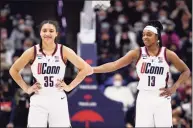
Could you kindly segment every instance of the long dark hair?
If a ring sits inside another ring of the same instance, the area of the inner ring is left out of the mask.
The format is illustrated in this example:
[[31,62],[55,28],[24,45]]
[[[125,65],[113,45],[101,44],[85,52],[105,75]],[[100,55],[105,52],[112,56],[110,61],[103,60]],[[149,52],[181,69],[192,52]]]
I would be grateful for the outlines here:
[[[44,22],[43,20],[39,26],[39,32],[40,32],[43,25],[49,23],[47,24],[51,24],[55,26],[56,32],[59,32],[59,25],[57,21],[51,20],[44,20]],[[40,39],[40,50],[42,53],[43,48],[42,50],[42,39]],[[56,44],[58,42],[59,38],[58,36],[57,36],[54,41]]]
[[163,31],[163,26],[162,25],[159,21],[155,20],[151,20],[153,21],[150,21],[146,24],[152,26],[156,28],[158,32],[158,36],[159,46],[162,47],[162,43],[161,34],[162,29]]

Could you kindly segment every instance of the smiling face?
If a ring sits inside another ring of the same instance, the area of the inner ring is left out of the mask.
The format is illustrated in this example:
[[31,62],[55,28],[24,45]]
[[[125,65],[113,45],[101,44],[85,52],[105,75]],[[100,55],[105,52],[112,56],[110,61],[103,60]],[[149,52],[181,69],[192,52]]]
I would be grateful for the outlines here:
[[154,33],[153,32],[148,30],[144,30],[143,33],[142,39],[146,47],[147,46],[148,47],[153,45],[158,43],[155,42],[157,42],[158,38],[158,36]]
[[41,38],[43,42],[48,43],[54,43],[56,36],[57,38],[58,32],[56,32],[56,28],[53,24],[47,23],[46,23],[41,27],[40,34]]

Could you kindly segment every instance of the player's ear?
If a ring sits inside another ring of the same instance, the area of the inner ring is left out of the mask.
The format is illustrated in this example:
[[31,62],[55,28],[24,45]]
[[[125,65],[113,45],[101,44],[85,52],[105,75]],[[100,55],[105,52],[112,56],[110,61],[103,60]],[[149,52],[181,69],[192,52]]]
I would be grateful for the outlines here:
[[157,34],[156,35],[156,39],[159,40],[159,38]]
[[56,32],[56,38],[58,36],[58,32]]

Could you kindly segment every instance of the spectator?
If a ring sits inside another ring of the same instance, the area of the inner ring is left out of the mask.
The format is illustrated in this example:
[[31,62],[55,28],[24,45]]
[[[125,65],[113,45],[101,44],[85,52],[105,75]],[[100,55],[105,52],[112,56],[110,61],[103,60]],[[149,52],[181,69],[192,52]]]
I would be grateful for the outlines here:
[[[128,87],[124,86],[123,85],[123,79],[121,75],[122,74],[115,74],[113,77],[113,86],[110,86],[105,89],[104,94],[107,97],[112,100],[117,101],[123,103],[123,108],[124,106],[123,111],[125,111],[126,112],[128,108],[128,107],[132,106],[133,102],[134,104],[134,99],[133,95],[131,91]],[[125,98],[126,97],[128,98]]]
[[[100,38],[98,42],[98,47],[99,45],[98,50],[99,54],[101,54],[102,50],[101,52],[101,47],[103,49],[107,49],[108,48],[110,53],[114,53],[112,52],[116,50],[114,41],[113,40],[110,35],[110,33],[104,31],[104,32],[101,33]],[[102,25],[108,25],[108,22],[107,24],[105,23]],[[104,30],[104,28],[100,28],[103,30]]]
[[167,22],[169,20],[168,15],[168,11],[164,8],[162,8],[159,10],[158,19],[161,23]]
[[29,96],[25,93],[24,92],[22,89],[18,89],[16,93],[16,99],[17,105],[15,115],[15,117],[18,117],[14,120],[15,126],[15,127],[19,128],[23,128],[27,126],[27,122],[29,107]]
[[14,119],[15,109],[16,106],[15,101],[13,97],[11,97],[8,85],[7,83],[1,83],[0,94],[0,120],[1,120],[0,123],[0,127],[3,128],[13,128],[14,126],[14,122],[13,124]]
[[128,110],[126,113],[125,117],[126,127],[127,128],[133,128],[135,125],[135,114],[136,108],[136,104],[134,103]]
[[146,5],[145,1],[135,1],[135,9],[133,13],[134,15],[135,13],[135,17],[132,17],[133,23],[135,23],[137,21],[141,20],[142,15],[145,10],[146,12]]
[[13,29],[13,30],[10,37],[10,42],[11,40],[14,45],[15,45],[15,49],[18,50],[23,50],[22,43],[23,45],[23,40],[25,40],[25,38],[29,38],[35,41],[36,42],[38,42],[38,40],[37,40],[33,30],[32,26],[27,25],[25,24],[25,20],[23,19],[19,19],[17,27]]
[[23,45],[23,49],[24,51],[33,46],[34,45],[33,40],[29,38],[25,38]]
[[118,19],[118,17],[120,14],[124,14],[124,10],[122,9],[124,9],[123,4],[120,0],[116,0],[118,1],[115,1],[113,13],[112,11],[112,14],[114,18],[112,19]]
[[[0,10],[0,23],[2,26],[0,27],[4,27],[9,30],[10,29],[12,29],[12,26],[9,18],[10,16],[10,10],[11,12],[10,7],[8,4],[5,4]],[[11,31],[8,31],[8,35],[9,33]]]
[[185,2],[185,1],[182,0],[182,1],[177,0],[176,3],[176,9],[172,11],[171,16],[170,14],[171,19],[173,19],[176,25],[176,30],[177,34],[181,37],[179,38],[182,38],[182,40],[185,40],[186,37],[188,37],[189,33],[191,30],[192,22],[191,17],[192,19],[191,13],[190,13],[188,8]]
[[106,19],[107,19],[107,15],[106,11],[102,10],[98,11],[100,12],[97,12],[99,22],[101,22]]
[[138,44],[136,42],[136,36],[126,25],[123,29],[123,31],[119,33],[117,33],[116,38],[116,48],[119,49],[120,53],[119,56],[122,56],[126,54],[129,50],[134,49],[138,47]]
[[170,49],[179,55],[179,51],[181,47],[181,42],[179,37],[174,30],[175,26],[175,25],[172,21],[168,20],[166,23],[166,27],[165,32],[162,36],[162,42],[163,46],[164,46]]
[[5,50],[4,53],[5,53],[6,61],[9,67],[12,63],[12,56],[15,50],[14,48],[14,44],[9,40],[8,36],[8,32],[6,28],[2,28],[1,31],[1,38],[2,44]]
[[[98,60],[98,64],[104,64],[104,63],[113,61],[115,59],[112,54],[111,54],[107,48],[101,48],[101,54],[99,56]],[[97,75],[98,77],[98,84],[102,86],[100,87],[102,91],[103,91],[105,87],[103,86],[105,86],[104,81],[105,81],[114,74],[112,73],[109,73],[105,74],[101,74]]]
[[191,71],[192,71],[192,31],[190,31],[189,34],[188,38],[182,41],[183,43],[182,42],[181,55],[184,62],[185,60],[185,62]]
[[31,85],[33,83],[32,79],[33,81],[32,76],[32,72],[31,71],[29,63],[21,72],[21,74],[24,80],[27,84]]

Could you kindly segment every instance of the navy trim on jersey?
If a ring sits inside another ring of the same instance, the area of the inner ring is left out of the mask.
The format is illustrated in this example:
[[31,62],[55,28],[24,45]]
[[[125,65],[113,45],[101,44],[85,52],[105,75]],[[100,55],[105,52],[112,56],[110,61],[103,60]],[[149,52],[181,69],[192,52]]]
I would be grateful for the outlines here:
[[168,88],[168,83],[167,85],[169,78],[169,72],[167,72],[167,75],[165,80],[166,84],[165,88]]
[[62,60],[66,66],[67,60],[64,60],[63,53],[63,45],[61,45],[60,50],[60,52]]
[[[162,48],[159,48],[159,50],[157,54],[155,56],[157,57],[160,53]],[[146,47],[145,46],[145,51],[148,56],[150,56]]]
[[[58,48],[58,44],[56,43],[55,42],[56,46],[53,53],[52,52],[52,56],[55,54]],[[45,56],[47,55],[43,52],[43,48],[42,51],[41,51],[44,56]]]
[[33,77],[33,82],[31,83],[35,84],[37,81],[35,77]]
[[[33,80],[32,85],[33,86],[37,81],[35,77],[31,78],[33,79],[32,82]],[[34,92],[28,96],[30,96],[30,97],[34,95],[36,93]]]
[[36,58],[36,54],[37,50],[36,52],[36,46],[34,44],[34,56],[32,62],[31,60],[31,65],[32,65]]
[[56,42],[56,47],[53,53],[52,52],[52,56],[55,54],[58,48],[58,44]]
[[42,49],[41,53],[45,56],[47,55],[43,52],[43,51]]
[[169,62],[167,58],[166,53],[167,48],[165,48],[164,51],[164,56],[166,63],[167,61],[167,63],[169,67]]

